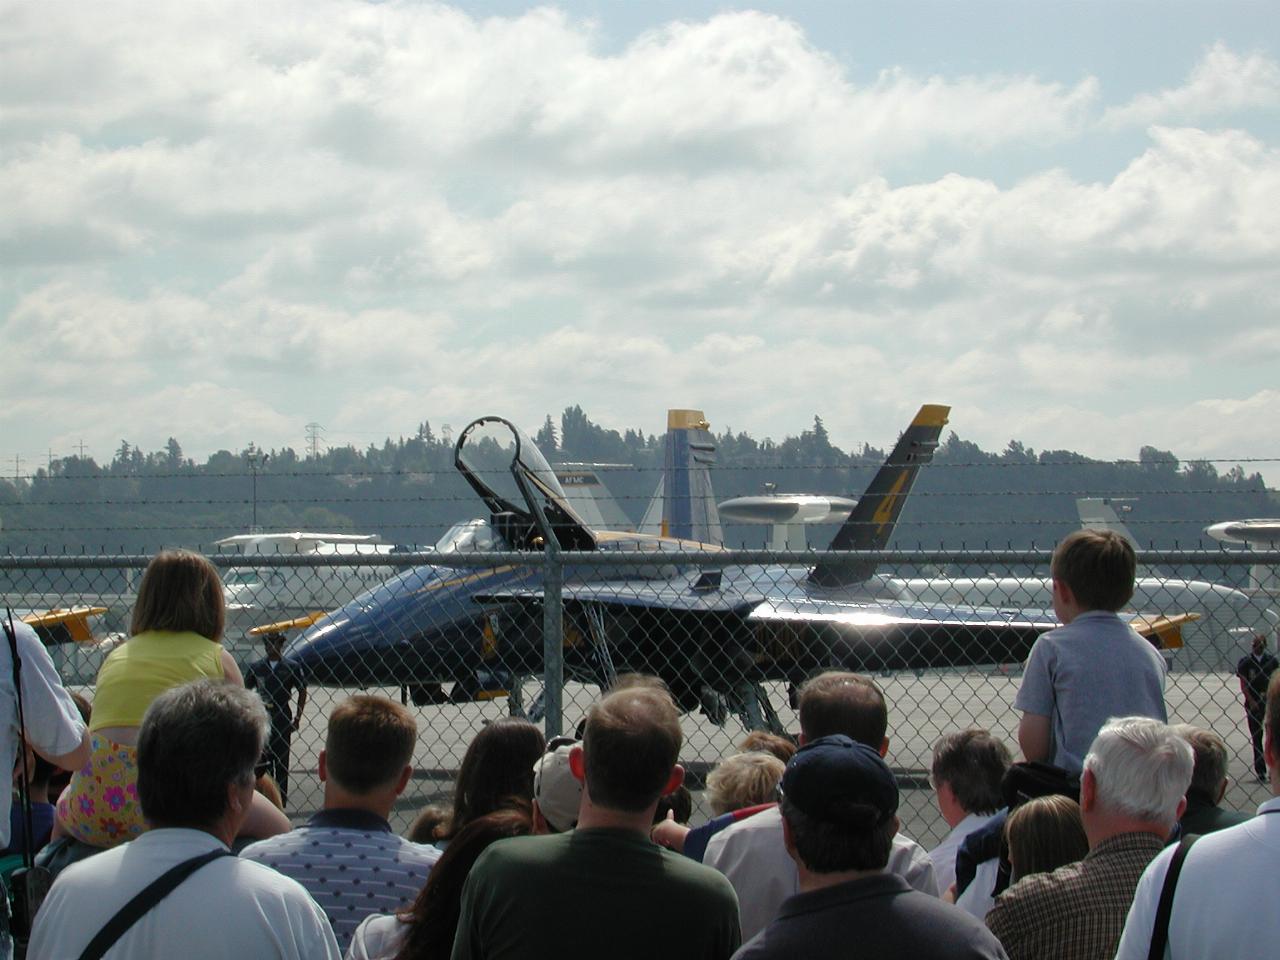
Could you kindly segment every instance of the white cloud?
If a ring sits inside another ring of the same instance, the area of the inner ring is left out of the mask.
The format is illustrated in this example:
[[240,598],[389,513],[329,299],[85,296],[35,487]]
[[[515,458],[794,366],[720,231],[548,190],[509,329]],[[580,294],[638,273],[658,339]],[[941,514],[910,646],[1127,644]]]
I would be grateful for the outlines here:
[[[459,425],[484,412],[504,412],[533,427],[573,402],[604,423],[659,430],[668,405],[703,407],[715,423],[781,438],[822,415],[837,444],[883,443],[921,401],[954,402],[953,424],[968,438],[1132,456],[1142,442],[1181,448],[1162,434],[1177,412],[1211,397],[1199,423],[1263,389],[1280,284],[1280,153],[1257,131],[1153,126],[1140,153],[1094,181],[1055,164],[1096,130],[1104,88],[1091,76],[1072,84],[999,72],[931,76],[888,65],[865,84],[794,22],[749,11],[662,26],[606,53],[591,28],[551,9],[483,20],[433,3],[284,2],[3,6],[6,82],[0,89],[0,247],[10,268],[0,292],[0,324],[11,364],[30,370],[24,390],[0,393],[0,435],[43,450],[47,435],[158,444],[174,434],[193,455],[217,446],[300,444],[303,423],[321,421],[336,435],[409,434],[422,419]],[[1187,121],[1210,100],[1249,108],[1272,96],[1271,60],[1215,46],[1182,89],[1147,99],[1141,122]],[[965,172],[1012,154],[1032,159],[1027,176],[999,181]],[[129,401],[85,409],[86,384],[116,384]]]
[[1239,55],[1220,40],[1208,50],[1182,86],[1150,94],[1140,94],[1127,104],[1110,108],[1103,115],[1102,122],[1105,127],[1167,123],[1184,123],[1229,116],[1247,110],[1273,110],[1280,106],[1280,63],[1260,52]]

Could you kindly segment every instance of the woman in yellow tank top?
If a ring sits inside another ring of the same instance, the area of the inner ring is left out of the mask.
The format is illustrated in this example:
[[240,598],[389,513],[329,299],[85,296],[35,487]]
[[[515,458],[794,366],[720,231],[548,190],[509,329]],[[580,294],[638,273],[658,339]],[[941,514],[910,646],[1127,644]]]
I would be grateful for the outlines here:
[[[163,551],[150,562],[142,579],[132,617],[129,639],[106,658],[98,674],[90,731],[91,760],[74,775],[57,804],[58,830],[94,846],[109,847],[137,836],[147,829],[136,792],[136,741],[143,714],[154,699],[167,689],[202,677],[243,685],[243,678],[232,656],[219,643],[225,624],[224,590],[215,568],[206,558],[190,551]],[[248,836],[266,837],[291,829],[287,818],[257,794],[244,830]]]

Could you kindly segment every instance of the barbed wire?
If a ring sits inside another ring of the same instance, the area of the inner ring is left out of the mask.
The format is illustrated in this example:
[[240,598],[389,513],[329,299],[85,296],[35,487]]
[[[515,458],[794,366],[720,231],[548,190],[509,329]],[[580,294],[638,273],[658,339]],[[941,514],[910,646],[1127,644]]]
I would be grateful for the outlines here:
[[[931,470],[944,469],[1082,467],[1126,467],[1149,468],[1173,466],[1232,464],[1280,464],[1280,457],[1228,457],[1195,457],[1142,460],[1125,459],[1007,460],[959,461],[936,459],[929,465]],[[85,476],[51,473],[43,469],[20,475],[22,479],[65,482],[183,479],[198,480],[251,479],[256,475],[252,470],[211,473],[197,472],[204,468],[197,467],[169,472],[113,473],[111,464],[97,466],[104,472]],[[274,470],[264,467],[255,472],[259,480],[270,478],[350,478],[458,476],[456,467],[450,466],[430,469],[374,468],[362,470]],[[798,471],[859,469],[879,466],[884,456],[869,455],[865,461],[836,463],[809,462],[796,464],[749,464],[715,463],[715,473],[734,471]],[[603,472],[663,473],[662,464],[594,467],[589,461],[577,461],[573,466],[551,463],[553,469],[598,469]],[[473,469],[477,475],[510,475],[506,467]],[[11,481],[13,476],[0,479]]]
[[[911,499],[1016,497],[1085,497],[1117,500],[1171,496],[1224,495],[1254,495],[1261,491],[1254,489],[1243,490],[1230,488],[1111,489],[975,490],[913,490]],[[209,498],[103,499],[29,501],[6,504],[5,509],[83,507],[245,506],[255,502],[251,497]],[[259,507],[277,505],[478,503],[474,495],[433,496],[325,497],[265,497],[260,495],[255,499]],[[610,492],[612,499],[619,503],[651,502],[651,495],[631,494],[615,495]],[[702,497],[672,495],[667,498],[676,501],[703,502]],[[790,491],[776,491],[778,497],[786,497]],[[1155,522],[1150,517],[1132,522]],[[1130,514],[1121,519],[1130,522]]]

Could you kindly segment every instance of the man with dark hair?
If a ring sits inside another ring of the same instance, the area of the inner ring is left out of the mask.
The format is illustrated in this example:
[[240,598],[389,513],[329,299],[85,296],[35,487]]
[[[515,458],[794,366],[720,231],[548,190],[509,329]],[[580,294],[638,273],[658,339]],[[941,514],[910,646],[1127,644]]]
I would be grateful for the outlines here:
[[[280,789],[282,803],[287,804],[291,736],[299,728],[307,700],[307,689],[305,679],[300,669],[283,658],[284,634],[273,630],[264,636],[265,657],[250,665],[245,676],[245,688],[259,691],[270,718],[270,731],[264,760],[267,765],[266,772],[270,774]],[[293,708],[293,694],[295,690],[299,693],[296,713]]]
[[1227,749],[1224,741],[1216,733],[1187,724],[1173,725],[1174,731],[1192,746],[1194,757],[1192,781],[1186,792],[1187,807],[1180,821],[1182,833],[1202,835],[1239,824],[1250,818],[1249,814],[1225,809],[1220,806],[1228,786],[1227,767]]
[[301,828],[248,846],[240,856],[265,864],[301,882],[328,916],[341,947],[345,950],[361,921],[370,914],[393,912],[411,904],[425,884],[429,870],[441,853],[433,846],[413,843],[394,834],[387,819],[413,774],[412,757],[417,735],[416,721],[404,706],[385,698],[362,695],[343,700],[330,714],[325,747],[318,756],[319,777],[324,787],[324,806]]
[[[743,939],[750,939],[773,919],[784,900],[799,891],[799,873],[784,844],[781,812],[776,805],[731,825],[710,839],[702,861],[726,874],[738,895]],[[836,733],[866,745],[883,757],[888,750],[887,710],[884,698],[876,684],[866,677],[843,671],[827,671],[811,679],[801,690],[799,708],[802,744]],[[888,871],[899,875],[918,891],[936,896],[939,892],[929,856],[918,844],[898,832],[894,834],[888,862]]]
[[248,812],[254,792],[254,768],[266,739],[267,717],[257,696],[233,684],[201,680],[168,690],[155,699],[145,713],[139,733],[137,787],[142,810],[152,828],[138,838],[70,866],[60,873],[36,918],[28,955],[35,957],[79,957],[94,938],[135,897],[176,866],[209,854],[215,857],[190,874],[122,933],[108,955],[135,957],[181,956],[186,960],[209,958],[336,958],[341,957],[328,920],[299,883],[272,870],[229,854],[229,848]]
[[[1275,945],[1280,942],[1280,910],[1274,909],[1280,898],[1280,828],[1280,671],[1271,677],[1266,694],[1264,754],[1272,797],[1258,807],[1256,816],[1246,822],[1198,839],[1186,853],[1176,881],[1168,920],[1165,958],[1202,958],[1274,956]],[[1176,846],[1168,847],[1154,859],[1139,880],[1116,955],[1116,960],[1141,960],[1149,956],[1158,908]]]
[[1267,772],[1263,749],[1263,732],[1267,686],[1272,675],[1280,669],[1280,661],[1268,651],[1266,634],[1258,633],[1253,638],[1251,652],[1238,662],[1236,673],[1240,683],[1253,752],[1253,765],[1255,774],[1260,782],[1267,783]]
[[912,889],[904,879],[885,870],[899,822],[896,814],[899,798],[896,780],[876,750],[844,736],[834,735],[806,742],[788,765],[780,787],[784,845],[799,873],[799,892],[784,901],[775,920],[743,946],[734,960],[788,960],[807,957],[820,958],[849,955],[855,937],[857,955],[910,957],[914,960],[974,960],[1005,957],[999,943],[979,922],[961,910]]
[[1011,763],[1011,756],[1003,742],[985,730],[972,728],[941,737],[934,745],[930,778],[939,810],[951,830],[941,843],[929,852],[939,890],[944,893],[956,880],[956,855],[965,837],[987,824],[1004,803],[1000,785]]
[[658,689],[634,686],[609,694],[588,711],[582,743],[571,748],[570,767],[585,784],[577,827],[568,833],[501,840],[489,847],[476,862],[466,881],[452,957],[458,960],[554,955],[559,960],[600,957],[649,959],[655,957],[728,958],[739,945],[737,906],[732,888],[719,873],[649,842],[648,833],[659,798],[683,782],[683,768],[677,763],[682,736],[677,712],[669,696]]
[[1039,636],[1031,649],[1014,706],[1023,712],[1017,737],[1026,760],[1051,763],[1079,777],[1087,750],[1103,724],[1112,716],[1143,716],[1166,722],[1167,714],[1163,695],[1167,666],[1157,650],[1116,614],[1132,597],[1136,565],[1133,549],[1126,539],[1111,530],[1076,530],[1056,547],[1051,564],[1054,611],[1064,625]]

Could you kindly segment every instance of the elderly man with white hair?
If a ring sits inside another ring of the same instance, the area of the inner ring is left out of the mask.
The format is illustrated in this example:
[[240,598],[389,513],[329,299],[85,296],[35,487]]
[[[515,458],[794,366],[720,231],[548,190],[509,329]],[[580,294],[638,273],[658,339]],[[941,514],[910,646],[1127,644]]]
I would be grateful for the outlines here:
[[1084,761],[1080,799],[1081,815],[1090,850],[1083,860],[1049,873],[1024,877],[999,896],[985,921],[1012,959],[1077,960],[1113,957],[1139,880],[1145,868],[1159,854],[1186,805],[1185,794],[1191,780],[1194,758],[1189,744],[1168,725],[1142,716],[1108,720],[1093,742]]

